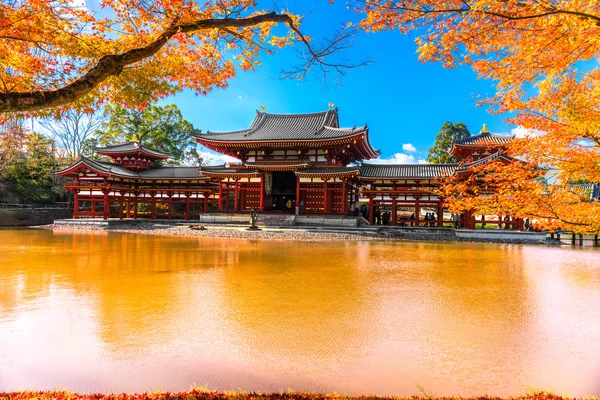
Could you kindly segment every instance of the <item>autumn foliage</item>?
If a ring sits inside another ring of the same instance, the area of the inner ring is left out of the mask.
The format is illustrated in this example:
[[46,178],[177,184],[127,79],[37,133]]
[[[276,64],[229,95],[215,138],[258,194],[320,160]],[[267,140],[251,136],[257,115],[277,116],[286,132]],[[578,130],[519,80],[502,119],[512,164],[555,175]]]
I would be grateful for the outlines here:
[[[228,80],[236,74],[236,69],[248,70],[258,65],[261,52],[269,53],[298,40],[307,46],[309,41],[299,31],[297,17],[290,14],[260,11],[255,0],[194,1],[190,0],[103,0],[99,11],[86,7],[84,1],[62,0],[27,0],[0,3],[0,99],[0,112],[6,119],[15,113],[41,115],[59,112],[62,107],[90,110],[108,100],[130,107],[143,108],[150,102],[187,88],[204,95],[212,89],[226,87]],[[278,23],[287,27],[275,35],[273,30]]]
[[[442,399],[465,400],[503,400],[503,398],[486,396],[466,398],[467,397],[438,398],[433,396],[423,397],[414,396],[409,397],[355,396],[342,396],[335,394],[321,394],[284,392],[263,394],[254,392],[220,392],[201,389],[194,389],[188,392],[162,392],[134,394],[81,394],[66,392],[26,392],[0,393],[0,400],[120,400],[431,400]],[[505,400],[567,400],[567,398],[544,392],[508,398]]]
[[[596,61],[600,55],[600,0],[560,0],[548,1],[526,0],[372,0],[358,3],[357,8],[366,15],[361,25],[369,31],[398,29],[402,33],[416,33],[419,57],[422,62],[439,62],[450,68],[464,65],[473,68],[481,78],[490,79],[495,83],[495,94],[477,99],[479,105],[487,106],[491,112],[508,116],[508,122],[520,126],[525,135],[512,143],[507,151],[511,156],[523,158],[528,164],[518,163],[502,171],[492,164],[477,171],[479,177],[489,174],[482,180],[474,176],[468,181],[455,180],[445,189],[448,194],[461,194],[451,205],[455,208],[475,207],[476,212],[509,212],[516,216],[533,218],[541,228],[566,229],[582,232],[600,232],[600,201],[593,202],[572,184],[578,182],[600,183],[600,73]],[[484,189],[474,189],[479,184],[496,187],[498,195],[476,198],[472,194]],[[541,168],[545,179],[531,179]]]

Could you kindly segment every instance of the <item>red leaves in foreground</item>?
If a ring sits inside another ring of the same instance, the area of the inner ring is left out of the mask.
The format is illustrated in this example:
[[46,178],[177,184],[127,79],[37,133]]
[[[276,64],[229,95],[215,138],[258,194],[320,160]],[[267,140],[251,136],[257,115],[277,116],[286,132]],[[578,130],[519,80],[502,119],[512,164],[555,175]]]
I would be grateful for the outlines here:
[[566,400],[567,398],[549,393],[543,392],[515,397],[505,398],[484,396],[467,398],[457,397],[435,397],[431,396],[423,397],[415,396],[402,398],[398,397],[359,396],[359,397],[340,396],[336,394],[317,394],[284,392],[263,394],[250,392],[222,392],[194,389],[189,392],[180,392],[174,393],[168,392],[160,393],[156,392],[136,394],[80,394],[68,392],[24,392],[0,393],[0,400],[30,400],[34,399],[41,400],[334,400],[435,400],[439,399],[448,400]]

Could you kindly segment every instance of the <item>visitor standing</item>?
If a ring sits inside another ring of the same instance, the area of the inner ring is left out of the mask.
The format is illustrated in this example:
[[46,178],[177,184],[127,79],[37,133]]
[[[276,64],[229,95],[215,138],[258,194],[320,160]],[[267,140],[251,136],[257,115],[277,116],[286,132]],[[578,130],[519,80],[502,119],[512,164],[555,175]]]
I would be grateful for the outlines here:
[[355,216],[359,216],[358,215],[360,208],[360,203],[358,199],[357,199],[355,203],[354,202],[355,208],[354,207],[355,211]]
[[303,215],[304,215],[305,209],[305,205],[304,200],[301,200],[300,203],[300,214]]
[[375,217],[376,226],[377,225],[381,225],[381,212],[379,208],[375,211],[374,217]]
[[293,212],[292,211],[293,205],[291,198],[286,202],[286,208],[289,213]]
[[300,207],[300,203],[297,199],[295,202],[295,215],[298,216],[299,214]]

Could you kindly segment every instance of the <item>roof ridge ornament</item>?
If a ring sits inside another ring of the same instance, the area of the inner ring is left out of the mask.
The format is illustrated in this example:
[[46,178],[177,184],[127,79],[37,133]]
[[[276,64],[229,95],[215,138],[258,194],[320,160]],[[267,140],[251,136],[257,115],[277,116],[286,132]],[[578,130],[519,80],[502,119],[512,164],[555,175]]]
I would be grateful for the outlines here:
[[486,123],[484,123],[482,128],[480,132],[480,134],[489,134],[491,133],[489,129],[488,128]]

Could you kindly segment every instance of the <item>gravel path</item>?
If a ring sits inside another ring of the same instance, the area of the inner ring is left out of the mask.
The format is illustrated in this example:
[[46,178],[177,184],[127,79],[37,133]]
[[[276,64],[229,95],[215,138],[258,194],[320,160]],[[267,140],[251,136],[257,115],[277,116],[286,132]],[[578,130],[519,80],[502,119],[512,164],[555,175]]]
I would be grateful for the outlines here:
[[302,229],[263,228],[254,232],[242,227],[226,226],[205,226],[205,230],[192,229],[190,226],[171,226],[158,224],[134,226],[120,226],[76,225],[53,224],[44,226],[41,228],[59,231],[78,231],[82,232],[91,231],[103,231],[159,235],[205,237],[245,239],[283,240],[321,241],[326,240],[369,240],[380,239],[372,234],[370,235],[366,232],[348,233],[326,232],[318,232]]
[[512,241],[506,240],[474,239],[457,238],[453,232],[434,233],[412,232],[408,233],[385,230],[378,232],[371,230],[337,231],[333,229],[326,231],[319,231],[313,228],[284,228],[268,227],[255,231],[250,231],[245,227],[221,225],[205,225],[203,230],[197,229],[201,225],[169,225],[157,223],[148,223],[135,225],[119,224],[107,226],[88,224],[75,225],[55,224],[42,226],[42,228],[59,231],[77,231],[81,232],[102,231],[174,236],[203,237],[245,239],[310,241],[351,240],[356,241],[373,240],[423,242],[468,242],[547,245],[561,245],[558,241],[548,239],[544,242],[529,240]]

